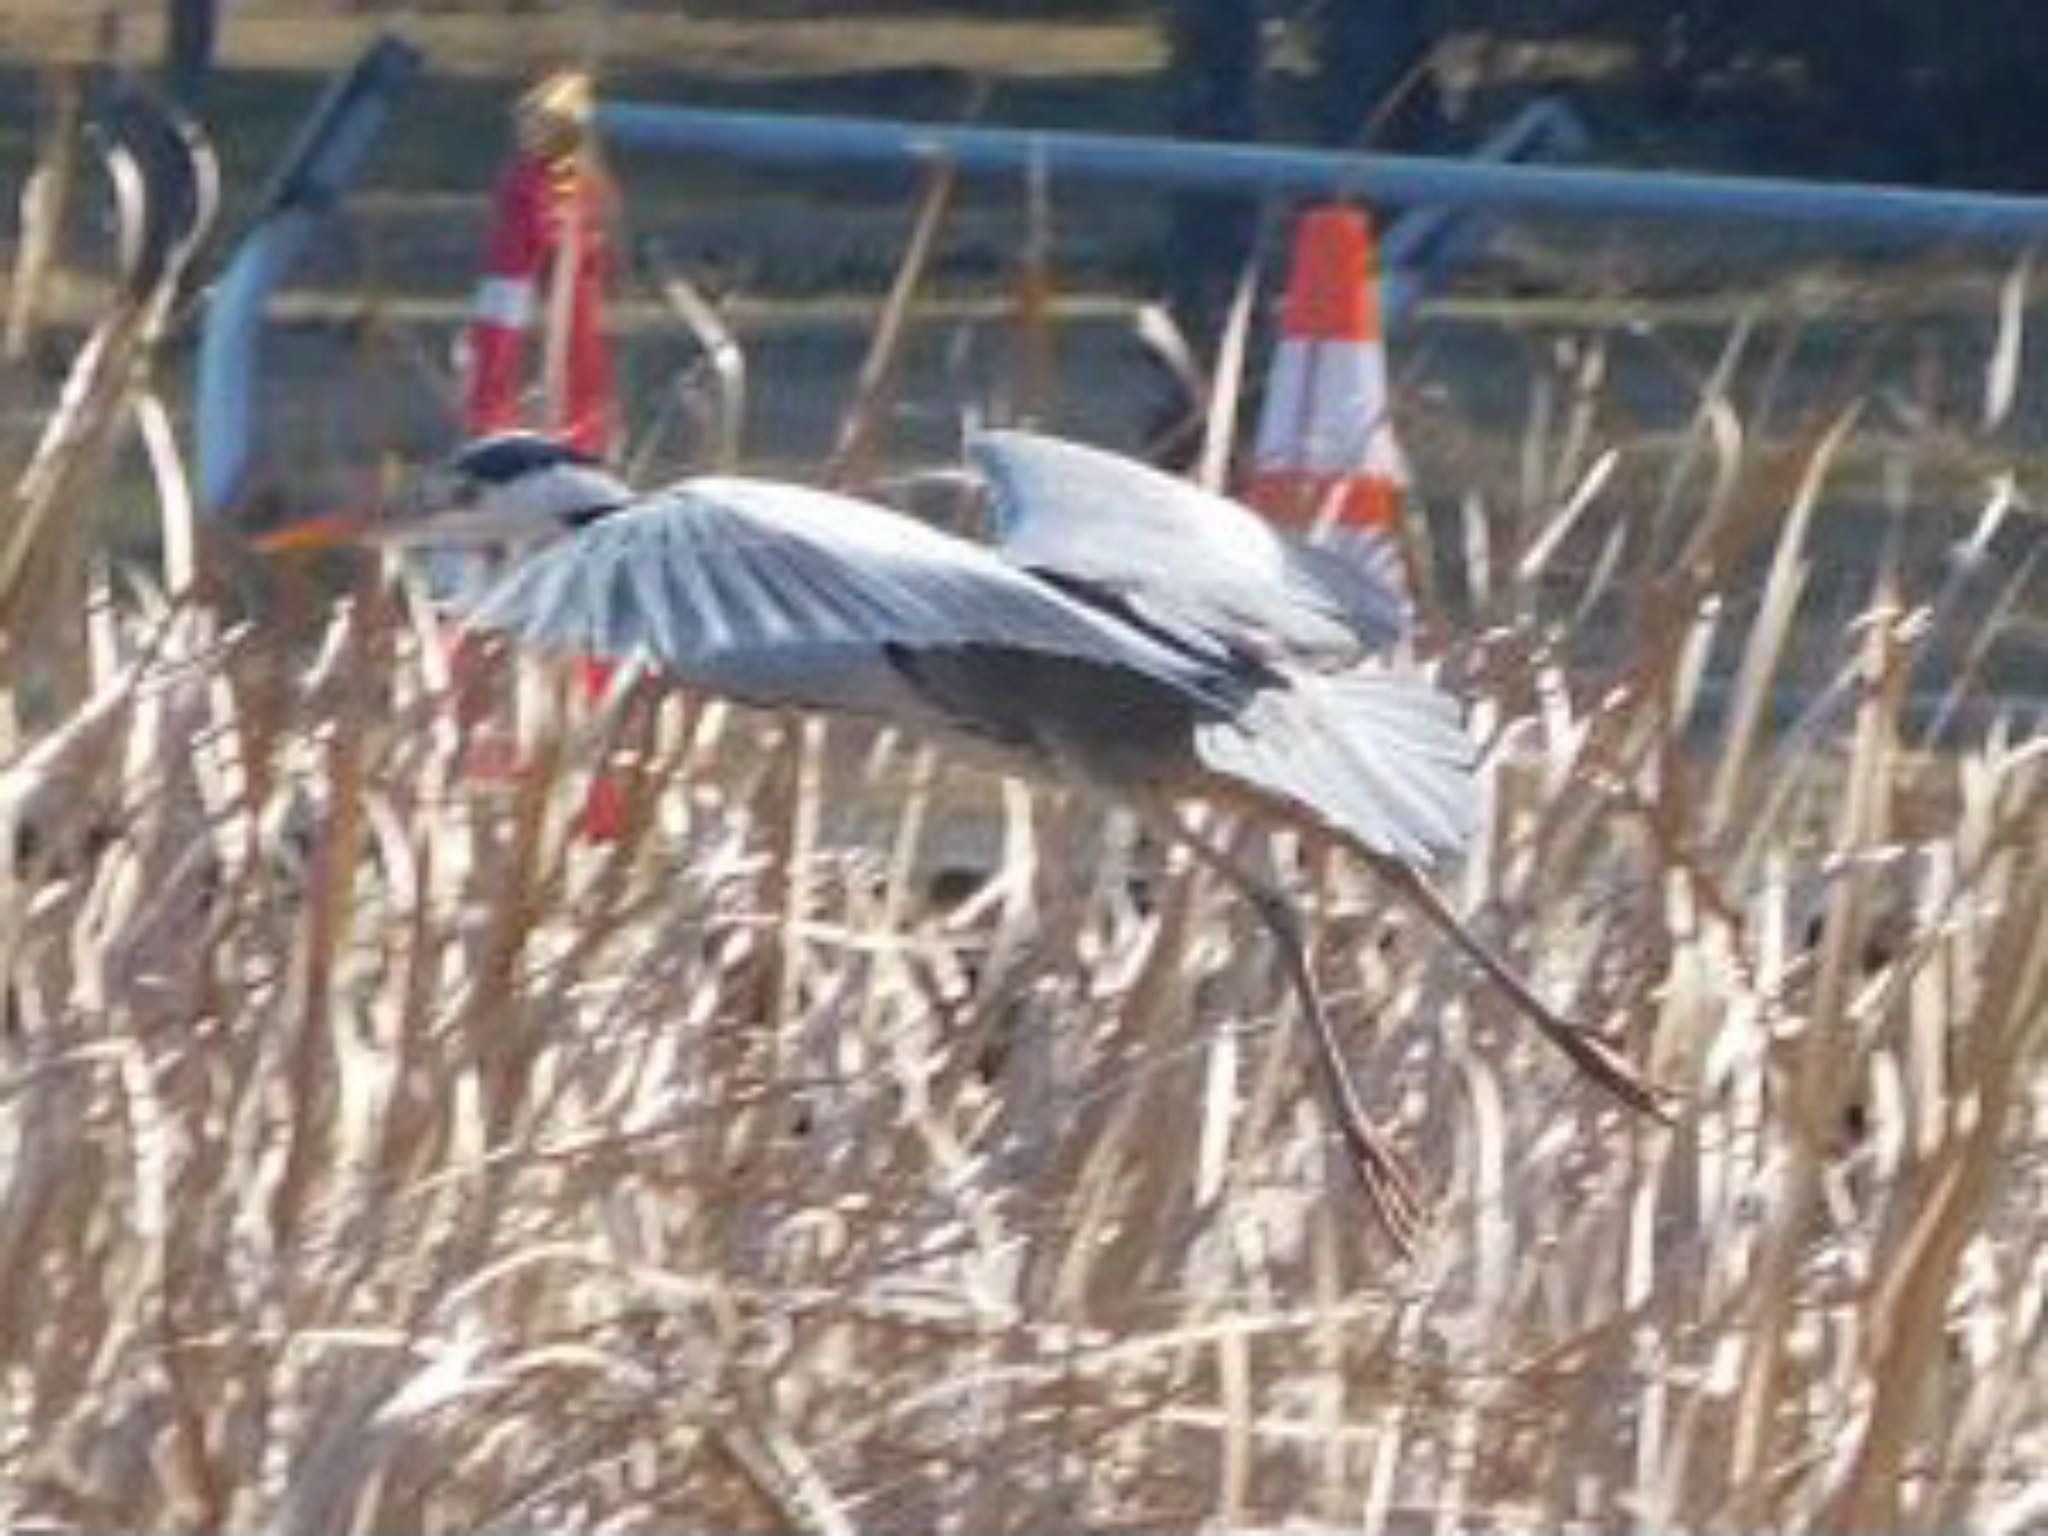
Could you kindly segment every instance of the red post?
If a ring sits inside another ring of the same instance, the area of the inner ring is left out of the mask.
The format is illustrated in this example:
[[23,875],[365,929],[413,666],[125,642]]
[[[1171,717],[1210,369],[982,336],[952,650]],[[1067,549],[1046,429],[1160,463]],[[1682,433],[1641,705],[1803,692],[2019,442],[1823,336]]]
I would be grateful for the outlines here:
[[[491,224],[468,332],[464,408],[466,428],[473,436],[520,427],[537,415],[551,434],[596,457],[611,455],[618,425],[612,364],[604,326],[604,299],[613,274],[618,192],[597,158],[589,131],[593,94],[588,76],[564,71],[545,78],[522,97],[516,113],[517,145],[496,186]],[[618,785],[603,774],[594,779],[583,810],[582,831],[593,839],[614,839],[623,828],[623,806]],[[599,700],[610,685],[612,666],[589,657],[577,665],[578,685],[586,700]],[[539,379],[528,379],[529,339],[537,329],[544,338]]]
[[613,234],[619,197],[588,139],[592,92],[586,75],[565,73],[551,76],[522,96],[517,113],[518,144],[497,185],[482,277],[477,287],[468,335],[469,364],[465,395],[466,426],[473,435],[529,424],[525,346],[533,330],[546,324],[542,414],[547,429],[584,451],[603,458],[612,450],[617,423],[612,370],[604,328],[604,299],[613,272]]

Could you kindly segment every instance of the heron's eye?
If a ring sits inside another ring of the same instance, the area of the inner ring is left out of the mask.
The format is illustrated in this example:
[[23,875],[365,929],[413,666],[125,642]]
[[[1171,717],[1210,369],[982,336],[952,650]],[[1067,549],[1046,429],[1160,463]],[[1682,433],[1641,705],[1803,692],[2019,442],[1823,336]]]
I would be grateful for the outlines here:
[[416,499],[419,515],[432,515],[469,508],[475,505],[482,493],[482,485],[470,476],[445,469],[436,469],[425,474],[418,483]]

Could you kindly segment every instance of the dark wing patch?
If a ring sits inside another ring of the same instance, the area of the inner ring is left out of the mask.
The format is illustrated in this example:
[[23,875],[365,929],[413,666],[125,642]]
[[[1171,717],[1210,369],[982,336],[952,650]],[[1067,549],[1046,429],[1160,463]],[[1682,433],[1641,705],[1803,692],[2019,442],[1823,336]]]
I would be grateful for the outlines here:
[[1027,566],[1032,575],[1076,601],[1199,663],[1223,669],[1245,688],[1236,703],[1248,699],[1253,688],[1288,686],[1286,675],[1227,635],[1215,635],[1171,614],[1160,612],[1143,598],[1067,572]]
[[1140,672],[1082,657],[988,645],[922,649],[893,643],[884,649],[889,662],[907,686],[956,731],[1053,770],[1076,769],[1089,779],[1134,791],[1182,786],[1196,770],[1195,735],[1198,728],[1223,724],[1231,711]]

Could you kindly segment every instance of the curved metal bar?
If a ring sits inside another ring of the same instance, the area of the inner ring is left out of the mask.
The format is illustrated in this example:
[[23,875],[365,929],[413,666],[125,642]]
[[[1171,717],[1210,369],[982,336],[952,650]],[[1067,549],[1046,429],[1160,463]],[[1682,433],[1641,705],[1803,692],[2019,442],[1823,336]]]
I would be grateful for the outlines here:
[[1039,161],[1058,174],[1214,187],[1357,197],[1377,202],[1480,210],[1728,218],[1846,229],[1917,239],[2027,241],[2048,235],[2048,198],[1870,184],[1554,166],[1067,131],[1039,131],[840,117],[770,114],[617,102],[599,106],[595,120],[614,145],[638,148],[712,150],[755,159],[896,164],[946,160],[970,171],[1022,171]]
[[254,413],[251,402],[256,385],[258,341],[268,297],[306,249],[317,217],[308,207],[294,207],[272,214],[243,240],[209,297],[198,353],[195,414],[199,471],[199,509],[203,517],[218,517],[238,493],[252,455]]
[[333,206],[358,170],[395,97],[420,69],[421,57],[409,44],[389,35],[374,42],[354,66],[328,90],[270,185],[261,222],[240,243],[209,298],[199,348],[195,410],[198,438],[200,515],[218,518],[241,492],[253,451],[253,398],[257,377],[258,340],[267,299],[305,251],[321,215]]

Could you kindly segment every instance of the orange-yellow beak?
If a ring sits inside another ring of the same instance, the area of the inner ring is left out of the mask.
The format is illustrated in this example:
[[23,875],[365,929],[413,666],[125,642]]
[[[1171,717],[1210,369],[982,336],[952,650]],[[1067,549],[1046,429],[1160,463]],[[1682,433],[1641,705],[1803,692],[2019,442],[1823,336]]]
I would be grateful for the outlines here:
[[361,543],[372,528],[372,519],[362,512],[343,512],[296,520],[258,536],[252,541],[255,547],[268,553],[281,553],[346,546]]

